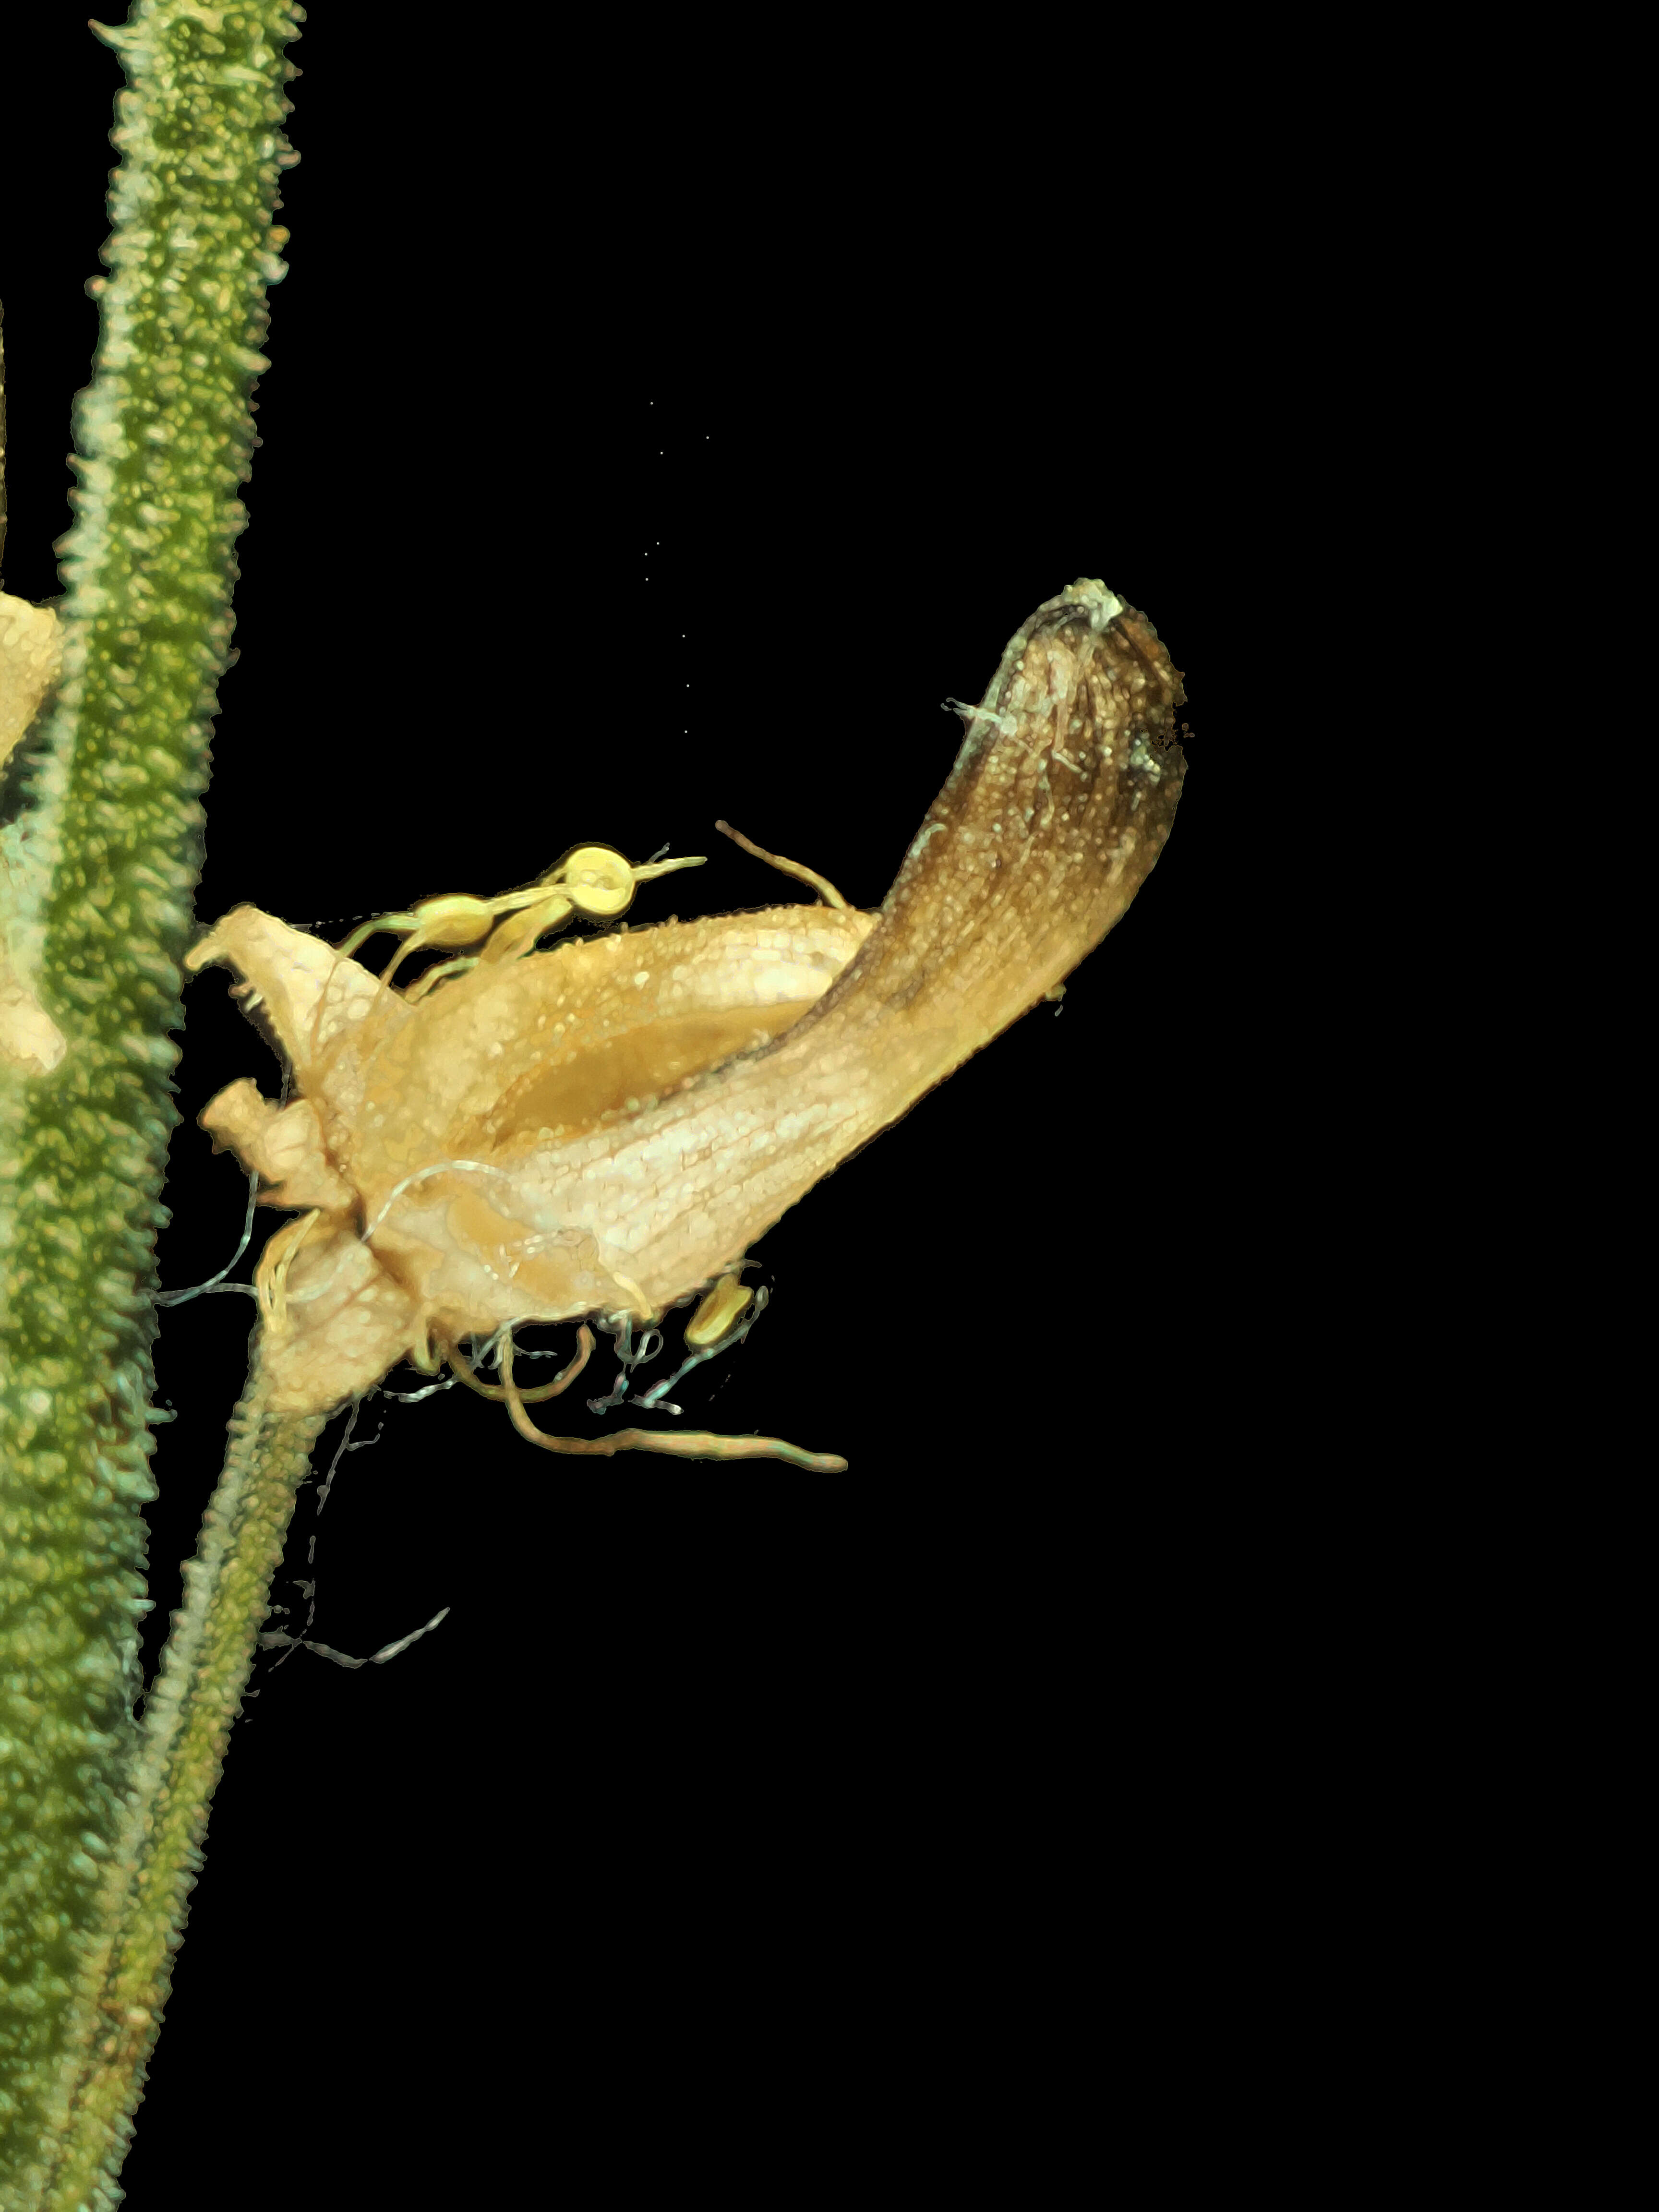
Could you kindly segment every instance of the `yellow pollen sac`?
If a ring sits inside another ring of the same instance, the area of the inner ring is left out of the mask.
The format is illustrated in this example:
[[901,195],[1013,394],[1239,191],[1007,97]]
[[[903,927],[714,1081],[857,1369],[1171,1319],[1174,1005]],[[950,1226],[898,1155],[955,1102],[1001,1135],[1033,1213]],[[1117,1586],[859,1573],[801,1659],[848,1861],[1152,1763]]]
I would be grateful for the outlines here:
[[474,944],[489,932],[495,919],[494,902],[466,895],[443,895],[420,902],[411,910],[418,925],[418,935],[422,945],[450,948]]
[[580,911],[593,919],[618,917],[632,904],[635,891],[636,872],[620,852],[596,845],[579,848],[568,857],[560,872],[566,893]]
[[466,895],[441,895],[422,902],[410,912],[385,915],[360,925],[337,949],[342,958],[348,958],[371,936],[384,933],[405,936],[405,942],[381,978],[386,981],[404,959],[417,950],[434,945],[450,948],[473,944],[488,933],[497,911],[493,902]]
[[416,905],[410,915],[384,917],[379,927],[398,930],[412,921],[415,927],[380,976],[388,985],[398,967],[415,951],[434,946],[449,948],[473,944],[487,933],[494,922],[495,909],[491,902],[465,894],[434,896]]
[[684,1343],[698,1350],[717,1342],[738,1320],[751,1301],[751,1294],[735,1276],[722,1278],[704,1297],[684,1332]]
[[634,867],[617,849],[592,844],[575,848],[544,880],[546,884],[561,884],[577,910],[592,919],[613,919],[629,910],[640,884],[684,868],[703,865],[706,856],[685,856]]

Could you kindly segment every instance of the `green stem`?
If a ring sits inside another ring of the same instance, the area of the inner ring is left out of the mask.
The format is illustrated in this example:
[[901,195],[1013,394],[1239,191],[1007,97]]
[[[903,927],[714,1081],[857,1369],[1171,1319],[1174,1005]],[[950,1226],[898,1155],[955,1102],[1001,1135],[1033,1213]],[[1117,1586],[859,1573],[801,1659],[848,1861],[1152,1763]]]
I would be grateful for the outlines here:
[[256,1361],[248,1389],[232,1419],[227,1465],[204,1516],[197,1556],[185,1565],[185,1604],[175,1613],[158,1678],[149,1696],[118,1847],[100,1899],[100,1942],[86,1958],[46,2130],[57,2157],[39,2200],[46,2212],[66,2212],[114,2199],[98,2191],[119,2169],[169,1985],[209,1812],[268,1605],[269,1589],[322,1418],[271,1415],[264,1406],[264,1386]]
[[[279,170],[291,161],[280,131],[295,12],[283,0],[206,8],[188,0],[135,0],[126,25],[99,33],[118,51],[129,85],[120,96],[98,363],[76,409],[76,522],[63,548],[64,671],[15,842],[26,857],[5,928],[68,1048],[50,1075],[0,1075],[0,2205],[33,2212],[47,2173],[69,2154],[53,2135],[67,2111],[114,2132],[143,2053],[94,2095],[85,2069],[88,2021],[145,1947],[121,1899],[135,1790],[143,1817],[152,1735],[134,1720],[150,1450],[154,1259],[181,1024],[180,958],[192,933],[209,737],[229,647],[234,544],[253,440],[249,399],[284,232],[272,228]],[[148,1884],[175,1914],[213,1772],[188,1713],[176,1723],[197,1764],[178,1782],[179,1828],[164,1774]],[[261,1575],[266,1524],[253,1514],[248,1571]],[[111,2167],[75,2203],[116,2203]],[[234,1705],[234,1683],[203,1723],[221,1731]],[[208,1580],[255,1603],[225,1563]]]

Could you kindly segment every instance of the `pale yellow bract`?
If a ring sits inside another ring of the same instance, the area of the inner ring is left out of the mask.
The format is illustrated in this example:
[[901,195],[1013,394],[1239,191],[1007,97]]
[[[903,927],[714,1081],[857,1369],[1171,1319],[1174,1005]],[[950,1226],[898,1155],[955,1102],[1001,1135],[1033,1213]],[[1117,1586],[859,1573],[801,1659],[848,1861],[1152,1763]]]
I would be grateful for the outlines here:
[[[20,939],[19,921],[27,902],[23,875],[27,863],[15,830],[0,837],[0,1066],[9,1065],[28,1074],[49,1073],[62,1061],[66,1048],[65,1038],[40,1005],[31,985],[30,964]],[[0,769],[3,767],[58,682],[63,656],[64,630],[54,612],[0,592]]]
[[[1041,608],[1013,640],[879,914],[800,906],[642,928],[533,951],[524,939],[526,897],[434,902],[390,920],[442,945],[452,905],[493,908],[510,950],[403,992],[318,939],[251,907],[229,914],[187,957],[191,969],[223,960],[239,970],[291,1068],[295,1102],[279,1109],[243,1079],[216,1097],[201,1122],[268,1183],[264,1202],[305,1211],[268,1245],[258,1278],[274,1409],[315,1413],[367,1391],[401,1359],[430,1373],[464,1344],[519,1323],[628,1316],[646,1322],[710,1287],[704,1328],[743,1304],[721,1288],[752,1242],[820,1179],[1057,985],[1125,911],[1166,839],[1186,765],[1174,734],[1182,682],[1148,622],[1088,579]],[[503,1370],[515,1425],[550,1449],[596,1452],[636,1447],[712,1457],[762,1449],[805,1464],[841,1465],[763,1438],[549,1438],[531,1424],[514,1379]]]

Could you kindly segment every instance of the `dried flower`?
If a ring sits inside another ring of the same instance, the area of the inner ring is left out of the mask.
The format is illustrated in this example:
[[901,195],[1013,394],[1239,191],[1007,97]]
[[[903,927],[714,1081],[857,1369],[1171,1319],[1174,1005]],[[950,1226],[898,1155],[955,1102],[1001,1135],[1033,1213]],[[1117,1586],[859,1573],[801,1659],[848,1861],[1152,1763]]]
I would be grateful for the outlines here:
[[412,1002],[326,945],[252,907],[235,910],[188,957],[193,968],[222,958],[242,972],[291,1068],[298,1098],[279,1109],[244,1079],[215,1097],[201,1124],[270,1183],[264,1203],[311,1209],[269,1244],[258,1278],[276,1409],[319,1412],[368,1389],[401,1358],[430,1371],[442,1347],[517,1320],[564,1321],[597,1311],[647,1317],[716,1273],[733,1251],[689,1274],[640,1257],[641,1232],[686,1217],[685,1197],[648,1190],[640,1178],[602,1196],[592,1168],[573,1185],[566,1164],[579,1151],[611,1152],[623,1130],[643,1126],[708,1068],[761,1047],[799,1019],[857,951],[873,920],[856,912],[793,907],[568,943],[502,967],[481,965]]
[[[268,1182],[264,1203],[307,1210],[269,1243],[258,1277],[275,1407],[320,1413],[369,1388],[402,1358],[428,1372],[464,1342],[517,1322],[659,1314],[727,1274],[750,1243],[817,1181],[1059,983],[1121,915],[1157,859],[1172,820],[1185,764],[1173,732],[1182,684],[1149,623],[1088,580],[1041,608],[1011,643],[959,752],[879,914],[799,906],[629,932],[494,961],[404,994],[313,938],[250,907],[234,911],[187,957],[191,969],[221,959],[239,969],[291,1067],[295,1102],[279,1109],[244,1079],[214,1099],[201,1122]],[[539,1438],[551,1448],[611,1450],[620,1443]],[[508,1362],[507,1396],[527,1431]]]

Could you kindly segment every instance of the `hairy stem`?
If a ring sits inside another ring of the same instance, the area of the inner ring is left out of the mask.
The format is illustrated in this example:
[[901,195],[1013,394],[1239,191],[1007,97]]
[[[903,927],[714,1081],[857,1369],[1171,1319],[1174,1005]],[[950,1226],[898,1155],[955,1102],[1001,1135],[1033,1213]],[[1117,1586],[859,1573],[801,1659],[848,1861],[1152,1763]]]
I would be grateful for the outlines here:
[[[173,1106],[182,953],[191,931],[216,684],[229,657],[234,553],[252,441],[249,397],[284,232],[273,228],[294,13],[284,0],[246,0],[216,10],[178,0],[136,0],[126,25],[98,33],[118,51],[129,84],[118,100],[115,173],[96,372],[76,406],[76,522],[64,546],[64,674],[28,789],[27,866],[13,886],[7,927],[68,1048],[49,1074],[0,1074],[0,1770],[9,1801],[0,1887],[4,1934],[0,2204],[33,2209],[61,2157],[65,2076],[82,2066],[87,2025],[133,1931],[111,1919],[147,1743],[134,1718],[149,1472],[155,1241]],[[154,1831],[149,1890],[176,1917],[198,1808]],[[113,2165],[67,2203],[113,2204]]]
[[268,1607],[269,1589],[322,1418],[271,1415],[258,1364],[232,1421],[227,1463],[206,1512],[196,1557],[185,1565],[185,1593],[148,1700],[117,1845],[100,1893],[95,1942],[87,1949],[46,2122],[52,2155],[37,2201],[50,2212],[69,2212],[97,2201],[100,2182],[119,2170],[166,1997],[214,1792]]

